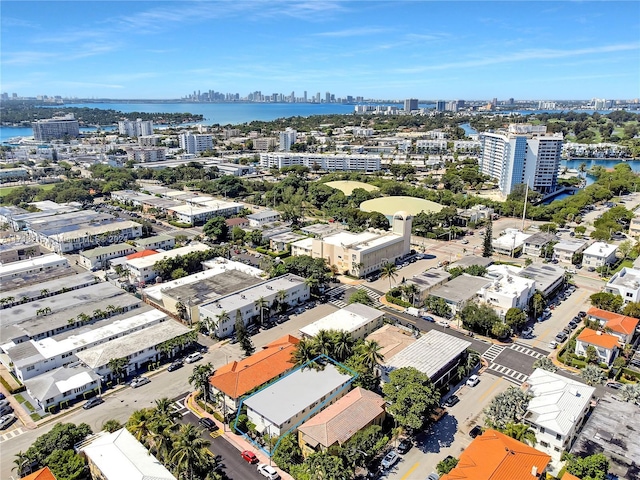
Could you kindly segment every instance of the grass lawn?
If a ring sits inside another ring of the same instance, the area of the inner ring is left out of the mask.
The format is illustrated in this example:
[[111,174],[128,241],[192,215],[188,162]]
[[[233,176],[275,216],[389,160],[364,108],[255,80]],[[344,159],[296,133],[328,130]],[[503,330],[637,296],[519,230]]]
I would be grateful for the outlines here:
[[[6,195],[15,189],[23,187],[23,185],[18,186],[0,187],[0,196],[2,196]],[[44,185],[26,185],[35,188],[39,188],[45,191],[51,190],[55,185],[56,184],[48,184]]]

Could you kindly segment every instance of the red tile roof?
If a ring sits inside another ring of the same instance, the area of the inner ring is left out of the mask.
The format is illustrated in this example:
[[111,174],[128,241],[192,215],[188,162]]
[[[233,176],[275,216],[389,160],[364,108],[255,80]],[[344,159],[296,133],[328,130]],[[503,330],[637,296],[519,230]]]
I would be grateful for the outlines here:
[[226,225],[229,226],[233,226],[248,225],[249,223],[248,219],[244,218],[237,217],[235,218],[230,218],[226,220],[225,221]]
[[567,472],[562,476],[562,480],[581,480],[580,478],[573,475],[568,472]]
[[[538,478],[541,472],[545,470],[550,461],[550,456],[514,439],[494,430],[487,430],[481,435],[475,438],[467,448],[461,453],[457,466],[448,473],[442,476],[439,480],[533,480]],[[536,467],[537,475],[532,474],[533,467]]]
[[580,334],[577,338],[581,342],[605,348],[610,350],[616,347],[619,342],[619,338],[613,335],[608,334],[587,328],[584,328]]
[[127,256],[126,257],[127,260],[135,259],[153,255],[158,253],[156,250],[148,249],[138,252],[134,253]]
[[234,361],[216,370],[214,374],[209,380],[211,385],[231,398],[236,399],[257,387],[279,376],[294,367],[291,358],[299,339],[290,335],[287,335],[267,345],[261,350],[239,362]]
[[45,467],[29,475],[21,478],[23,480],[57,480],[56,478],[48,467]]
[[637,327],[640,320],[636,318],[623,315],[593,307],[587,312],[589,316],[599,320],[605,320],[605,326],[616,332],[628,335],[633,334],[633,333]]
[[326,408],[300,426],[298,430],[305,435],[304,441],[315,447],[318,443],[327,448],[337,443],[342,444],[351,438],[355,433],[369,425],[379,416],[383,414],[385,401],[381,396],[367,390],[357,387],[332,405]]

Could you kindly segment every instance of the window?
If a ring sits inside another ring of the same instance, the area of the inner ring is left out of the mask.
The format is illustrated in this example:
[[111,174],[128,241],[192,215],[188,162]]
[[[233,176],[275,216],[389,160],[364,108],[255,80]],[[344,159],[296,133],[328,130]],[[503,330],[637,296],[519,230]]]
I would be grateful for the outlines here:
[[547,447],[549,447],[549,443],[545,442],[546,441],[542,441],[540,442],[541,446],[542,446],[546,448]]

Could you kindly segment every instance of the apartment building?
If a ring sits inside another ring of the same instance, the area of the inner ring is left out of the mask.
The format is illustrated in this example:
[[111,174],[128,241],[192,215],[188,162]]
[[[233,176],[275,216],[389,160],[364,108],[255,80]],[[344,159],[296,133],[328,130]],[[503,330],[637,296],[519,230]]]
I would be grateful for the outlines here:
[[61,117],[55,117],[48,119],[38,120],[32,123],[33,134],[35,141],[48,142],[52,140],[57,140],[67,138],[77,138],[79,135],[79,124],[72,113]]
[[139,118],[134,121],[130,120],[124,120],[118,122],[118,131],[120,135],[126,135],[130,137],[134,137],[149,136],[153,134],[153,122],[149,120],[150,121],[144,121]]
[[180,148],[184,150],[188,154],[194,154],[213,149],[213,135],[209,134],[194,134],[190,132],[186,132],[179,135],[179,142]]
[[373,155],[355,155],[341,154],[333,155],[293,153],[262,153],[260,156],[260,167],[267,169],[272,167],[281,168],[297,165],[302,165],[313,169],[317,165],[320,169],[330,171],[360,171],[371,172],[380,170],[380,157]]

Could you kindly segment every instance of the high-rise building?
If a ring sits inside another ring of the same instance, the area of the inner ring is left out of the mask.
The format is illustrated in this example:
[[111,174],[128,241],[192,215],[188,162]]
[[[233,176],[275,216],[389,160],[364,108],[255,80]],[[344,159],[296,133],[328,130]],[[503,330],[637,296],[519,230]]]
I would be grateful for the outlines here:
[[496,133],[483,133],[479,136],[481,144],[481,154],[479,160],[480,172],[498,180],[499,188],[503,195],[508,195],[516,185],[525,183],[531,188],[543,194],[551,193],[556,190],[560,158],[563,141],[562,133],[547,135],[545,125],[534,126],[529,124],[511,124],[507,131]]
[[493,107],[497,107],[498,103],[498,101],[497,97],[494,97],[491,102],[491,104]]
[[126,120],[118,122],[119,134],[128,136],[133,137],[137,137],[151,135],[153,134],[153,122],[149,120],[150,121],[144,121],[139,118],[134,121]]
[[79,135],[79,124],[72,113],[61,117],[54,117],[50,119],[38,120],[32,124],[34,139],[37,141],[43,141],[45,142],[57,139],[62,139],[66,137],[70,137],[77,138]]
[[279,151],[290,151],[292,145],[296,142],[297,136],[297,131],[289,127],[283,132],[280,132],[279,137]]
[[405,99],[404,104],[404,111],[407,112],[412,112],[410,111],[418,110],[418,99],[415,99],[411,98],[409,99]]
[[316,103],[320,103],[321,101],[321,96],[320,92],[317,92],[316,97]]
[[330,92],[326,92],[325,95],[325,103],[330,103],[331,101],[331,94]]
[[442,100],[438,100],[436,103],[436,111],[440,112],[444,112],[446,109],[446,101]]
[[204,151],[213,149],[213,136],[209,134],[194,134],[190,132],[186,132],[179,135],[179,142],[180,148],[184,150],[188,154],[193,154]]
[[307,91],[304,91],[303,95],[303,99],[304,103],[307,103]]

